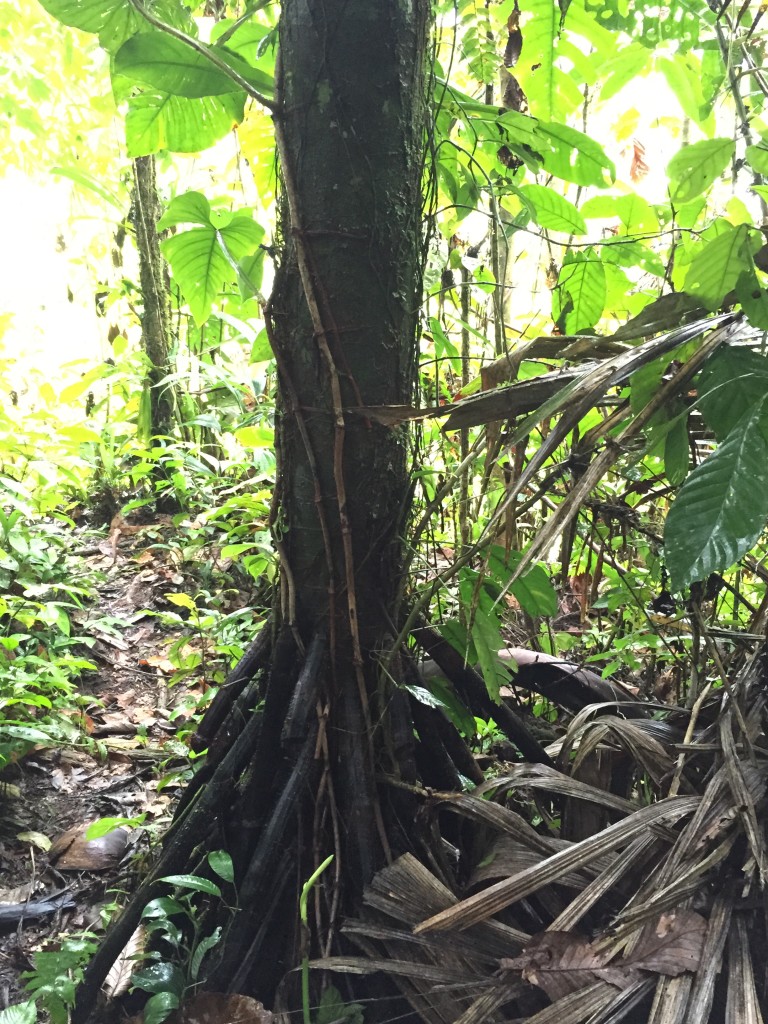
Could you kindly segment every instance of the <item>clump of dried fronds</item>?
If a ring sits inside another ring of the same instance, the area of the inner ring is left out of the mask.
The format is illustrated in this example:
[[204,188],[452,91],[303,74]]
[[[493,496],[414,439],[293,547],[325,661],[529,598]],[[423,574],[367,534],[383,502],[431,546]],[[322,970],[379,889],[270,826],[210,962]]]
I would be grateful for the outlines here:
[[358,973],[382,970],[395,980],[421,1018],[431,1024],[619,1022],[761,1021],[768,1005],[768,970],[765,893],[768,871],[763,804],[768,776],[766,733],[766,670],[763,657],[755,657],[734,680],[692,711],[666,707],[655,718],[627,720],[595,705],[576,716],[557,754],[557,767],[522,764],[469,794],[431,794],[434,808],[461,816],[465,826],[450,831],[453,841],[429,845],[429,869],[408,854],[380,873],[368,889],[364,916],[344,929],[366,955],[318,961],[316,965]]

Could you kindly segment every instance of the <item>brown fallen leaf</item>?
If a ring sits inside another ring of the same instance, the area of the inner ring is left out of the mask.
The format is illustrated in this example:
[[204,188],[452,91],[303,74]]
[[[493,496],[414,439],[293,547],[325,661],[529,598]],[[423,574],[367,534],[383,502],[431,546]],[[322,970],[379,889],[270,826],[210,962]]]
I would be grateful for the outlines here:
[[250,997],[236,994],[231,995],[217,993],[203,992],[195,996],[180,1009],[173,1012],[167,1019],[167,1024],[229,1024],[235,1020],[238,1024],[273,1024],[275,1019],[273,1014],[264,1008],[262,1003]]
[[643,976],[631,966],[619,964],[607,965],[608,955],[596,951],[588,938],[568,932],[551,931],[540,933],[533,937],[520,956],[513,959],[501,959],[502,970],[520,970],[524,979],[542,989],[553,1002],[567,995],[600,981],[606,982],[622,990],[635,984]]
[[143,926],[139,926],[133,933],[124,948],[108,973],[102,988],[107,999],[114,999],[126,993],[130,986],[132,975],[138,964],[138,959],[144,950],[146,939],[146,933]]
[[568,932],[550,931],[536,934],[517,958],[500,960],[501,969],[520,971],[523,978],[542,989],[552,1001],[599,981],[605,982],[624,990],[643,978],[643,971],[675,977],[687,971],[696,971],[700,963],[708,922],[700,915],[685,908],[666,912],[645,926],[640,939],[628,957],[612,959],[611,949],[603,950],[583,936]]
[[90,870],[95,871],[105,870],[115,866],[120,860],[126,848],[128,837],[128,830],[122,827],[117,828],[105,835],[93,840],[86,840],[86,834],[93,821],[88,821],[72,827],[58,837],[53,843],[50,850],[50,862],[60,871]]
[[695,971],[699,966],[708,925],[706,919],[696,912],[684,908],[663,913],[655,922],[651,922],[644,928],[641,938],[625,962],[641,969],[674,977],[686,971]]

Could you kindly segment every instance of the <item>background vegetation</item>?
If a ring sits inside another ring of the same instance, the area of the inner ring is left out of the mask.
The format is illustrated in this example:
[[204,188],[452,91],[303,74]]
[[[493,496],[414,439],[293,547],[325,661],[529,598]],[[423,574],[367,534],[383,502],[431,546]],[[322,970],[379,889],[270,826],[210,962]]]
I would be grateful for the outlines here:
[[[424,291],[419,313],[419,392],[414,406],[366,409],[373,422],[407,435],[413,502],[402,591],[409,608],[392,650],[426,617],[469,665],[477,665],[494,706],[510,682],[505,647],[570,658],[649,702],[654,722],[683,724],[666,738],[593,722],[554,700],[513,691],[516,711],[542,726],[541,744],[563,739],[558,766],[582,766],[600,744],[630,752],[636,766],[622,796],[657,801],[706,790],[733,746],[755,766],[755,703],[727,702],[754,682],[754,653],[767,625],[765,525],[768,514],[768,310],[766,30],[760,5],[675,1],[667,7],[579,0],[460,1],[436,4],[429,73],[429,158],[424,177]],[[10,765],[38,745],[90,744],[78,686],[92,664],[93,627],[120,628],[90,614],[100,581],[77,554],[96,535],[119,541],[127,523],[142,523],[177,570],[167,595],[176,618],[168,649],[179,685],[220,682],[245,652],[273,600],[280,532],[273,510],[276,365],[264,313],[282,240],[276,225],[280,188],[272,124],[278,9],[263,1],[240,7],[43,0],[43,7],[0,4],[0,29],[12,55],[5,70],[2,191],[17,208],[18,227],[6,237],[0,421],[0,759]],[[501,736],[493,715],[475,716],[444,679],[410,681],[407,692],[427,708],[439,707],[470,746],[489,749]],[[740,864],[761,893],[765,860],[758,787],[730,777],[746,834]],[[689,768],[685,747],[703,723],[719,731],[718,752]],[[533,801],[524,813],[542,832],[582,840],[588,835],[560,832],[560,814]],[[192,655],[183,643],[189,633],[206,639]],[[763,997],[750,965],[755,1013]],[[686,861],[679,847],[660,873]],[[550,915],[570,924],[564,904]],[[193,708],[203,712],[212,689]]]

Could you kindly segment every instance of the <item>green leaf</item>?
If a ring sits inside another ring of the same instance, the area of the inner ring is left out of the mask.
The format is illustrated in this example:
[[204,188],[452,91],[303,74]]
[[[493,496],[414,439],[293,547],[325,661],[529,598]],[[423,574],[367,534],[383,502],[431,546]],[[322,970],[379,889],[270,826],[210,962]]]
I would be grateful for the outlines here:
[[694,469],[682,487],[667,517],[664,536],[665,560],[670,573],[673,588],[678,591],[696,581],[706,579],[711,572],[729,569],[755,544],[764,527],[768,510],[768,398],[764,398],[743,415],[726,439],[706,461]]
[[531,205],[536,222],[542,227],[574,234],[584,234],[587,230],[586,223],[576,207],[553,189],[536,184],[529,184],[521,187],[519,191]]
[[249,359],[250,363],[266,362],[274,358],[266,328],[262,329],[254,340]]
[[587,135],[569,126],[555,122],[542,122],[538,123],[536,149],[541,155],[545,169],[556,176],[579,185],[592,185],[604,188],[615,180],[615,165],[606,155],[601,146]]
[[142,30],[146,23],[140,14],[129,0],[41,0],[41,5],[52,15],[64,24],[99,36],[101,45],[106,49],[114,51],[127,39]]
[[649,59],[649,51],[639,43],[633,43],[623,48],[610,60],[603,62],[601,69],[601,77],[606,76],[598,98],[601,103],[606,101],[615,95],[628,84],[636,79],[645,69]]
[[178,996],[174,993],[168,992],[158,992],[149,999],[143,1010],[143,1016],[144,1024],[162,1024],[179,1005],[180,1001]]
[[124,43],[114,57],[114,68],[116,72],[162,92],[191,99],[224,94],[241,92],[241,87],[222,71],[215,67],[207,57],[193,49],[182,41],[162,32],[136,34]]
[[193,981],[198,981],[201,967],[206,955],[219,944],[221,937],[222,929],[220,926],[215,929],[213,933],[199,942],[195,949],[190,962],[190,976]]
[[[592,259],[579,259],[574,262],[566,264],[561,268],[557,285],[553,292],[553,318],[563,332],[569,335],[594,328],[603,313],[606,297],[606,284],[604,267],[599,261]],[[562,317],[565,323],[559,323]]]
[[221,891],[218,885],[206,878],[191,874],[178,874],[163,877],[159,880],[169,885],[200,892],[219,897],[221,896]]
[[163,150],[182,153],[195,153],[207,149],[222,138],[244,119],[245,93],[237,93],[192,99],[170,95],[166,93],[146,91],[130,97],[126,119],[126,143],[128,157],[135,157],[153,154]]
[[674,58],[661,57],[657,59],[657,66],[663,73],[669,85],[679,102],[685,116],[702,126],[705,122],[711,127],[711,110],[709,104],[705,103],[702,91],[702,80],[701,61],[691,52],[684,54],[675,54]]
[[364,1024],[363,1006],[358,1003],[344,1003],[341,994],[334,986],[330,986],[322,993],[315,1020],[315,1024]]
[[730,434],[746,410],[750,409],[763,399],[768,392],[768,359],[750,350],[724,345],[708,359],[700,374],[698,382],[698,405],[707,424],[713,431],[718,440],[722,440]]
[[[536,564],[522,577],[513,584],[510,590],[525,612],[532,616],[551,616],[557,614],[558,604],[557,595],[549,576],[543,566]],[[506,552],[499,546],[493,546],[490,553],[488,569],[499,586],[503,587],[523,557],[523,553],[515,551]]]
[[133,986],[150,993],[157,993],[170,992],[179,997],[183,994],[185,985],[183,973],[177,965],[164,961],[148,964],[133,973],[131,979]]
[[689,466],[688,417],[687,413],[675,417],[665,438],[664,455],[665,473],[669,482],[674,486],[681,484],[687,476]]
[[670,196],[675,205],[686,203],[700,195],[721,175],[732,159],[735,151],[734,139],[724,138],[716,138],[709,140],[703,140],[683,147],[670,161],[667,167],[667,171],[670,181]]
[[208,862],[213,871],[221,878],[230,883],[234,882],[234,869],[231,855],[226,850],[217,850],[208,854]]
[[560,15],[553,0],[526,0],[525,11],[531,16],[524,26],[524,47],[521,60],[516,67],[515,74],[527,96],[534,116],[547,120],[558,114],[555,64],[556,46],[560,28]]
[[685,278],[685,292],[699,298],[709,309],[715,310],[719,308],[725,295],[734,289],[737,282],[743,273],[751,269],[750,229],[742,224],[735,227],[728,225],[724,231],[706,244],[691,263]]
[[211,210],[209,201],[202,193],[194,191],[189,191],[173,198],[159,221],[157,226],[160,231],[182,223],[189,223],[205,225],[211,225]]
[[36,1024],[37,1018],[37,1013],[34,1001],[27,1002],[13,1005],[6,1008],[0,1012],[0,1024]]
[[249,217],[236,215],[229,224],[217,229],[211,223],[176,234],[160,243],[162,250],[197,324],[201,326],[210,316],[213,304],[225,284],[233,282],[238,274],[237,262],[259,246],[264,231]]
[[119,828],[132,828],[138,826],[143,822],[145,815],[141,815],[133,818],[127,817],[107,817],[99,819],[88,827],[85,837],[88,842],[102,837],[114,831]]
[[[768,174],[768,142],[763,141],[755,145],[748,146],[745,153],[745,157],[751,168],[759,174],[764,175]],[[754,190],[758,192],[761,191],[759,187],[753,186]]]

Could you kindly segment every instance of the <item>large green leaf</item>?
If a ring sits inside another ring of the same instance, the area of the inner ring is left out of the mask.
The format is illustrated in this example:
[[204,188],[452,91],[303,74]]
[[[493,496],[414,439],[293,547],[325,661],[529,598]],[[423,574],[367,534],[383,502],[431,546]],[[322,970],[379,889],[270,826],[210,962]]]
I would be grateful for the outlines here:
[[759,174],[768,174],[768,142],[762,141],[761,143],[748,146],[745,153],[746,159],[752,169]]
[[134,157],[152,154],[164,150],[183,153],[195,153],[205,150],[225,136],[234,126],[242,121],[245,103],[245,93],[239,93],[195,99],[173,96],[166,93],[143,92],[130,98],[126,119],[126,144],[129,157]]
[[729,138],[716,138],[700,141],[683,147],[670,161],[667,167],[667,171],[670,181],[670,197],[676,205],[688,202],[700,195],[721,175],[733,157],[735,149],[734,140]]
[[685,291],[701,300],[704,305],[713,310],[719,308],[725,295],[732,291],[742,274],[752,269],[750,228],[743,224],[734,227],[730,224],[716,237],[707,243],[691,263],[685,278]]
[[274,84],[270,76],[252,67],[235,54],[218,47],[205,47],[206,53],[201,53],[183,41],[162,32],[156,31],[133,36],[126,41],[115,55],[114,68],[116,73],[149,86],[158,91],[191,99],[241,92],[241,88],[225,71],[215,66],[206,55],[207,53],[225,63],[262,93],[272,93]]
[[604,187],[615,180],[615,165],[606,155],[601,146],[587,135],[569,126],[555,122],[542,122],[537,125],[535,148],[541,155],[545,169],[556,176],[579,185]]
[[515,73],[530,103],[532,114],[547,121],[558,114],[557,104],[556,71],[554,62],[560,26],[560,14],[553,0],[526,0],[524,10],[531,16],[524,26],[524,46],[522,58],[516,66]]
[[698,381],[698,404],[707,423],[720,441],[727,437],[745,412],[763,399],[768,393],[768,359],[750,350],[724,345],[705,364]]
[[66,25],[98,35],[102,46],[114,52],[124,41],[138,32],[147,24],[129,0],[40,0],[42,6],[53,16]]
[[724,571],[738,561],[755,543],[763,530],[768,512],[768,397],[765,397],[743,415],[727,438],[707,460],[693,471],[681,488],[666,520],[664,539],[665,557],[673,588],[679,590],[698,580],[706,579],[713,571]]
[[553,230],[578,234],[585,234],[587,229],[584,219],[574,205],[553,189],[537,184],[523,185],[519,190],[533,209],[536,222],[541,226]]
[[[558,279],[558,283],[553,292],[553,317],[565,334],[573,334],[594,328],[601,316],[605,307],[606,295],[605,269],[600,261],[592,259],[579,259],[562,267]],[[564,322],[560,323],[562,317]]]
[[675,54],[674,58],[660,57],[657,61],[657,65],[664,75],[670,87],[678,100],[685,116],[697,123],[709,127],[713,126],[710,107],[705,101],[702,90],[702,76],[701,61],[694,53]]
[[256,250],[263,236],[263,229],[248,216],[237,215],[226,224],[216,226],[213,221],[176,234],[160,243],[171,268],[175,279],[198,325],[202,325],[210,315],[213,304],[225,285],[234,281],[238,275],[238,261]]
[[172,95],[193,98],[218,95],[240,91],[240,87],[225,73],[214,66],[206,56],[194,50],[182,41],[161,32],[137,34],[126,41],[116,54],[114,60],[115,72]]

